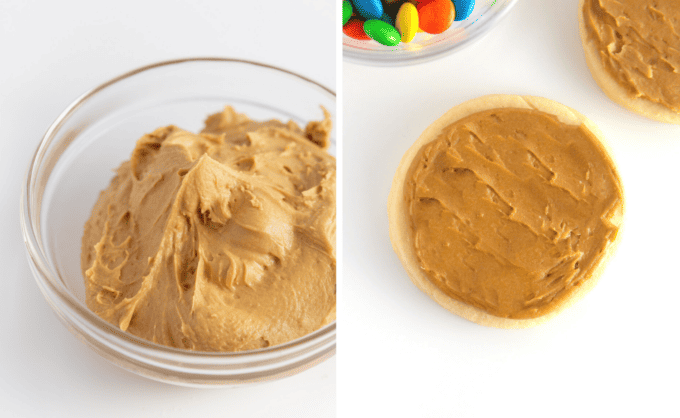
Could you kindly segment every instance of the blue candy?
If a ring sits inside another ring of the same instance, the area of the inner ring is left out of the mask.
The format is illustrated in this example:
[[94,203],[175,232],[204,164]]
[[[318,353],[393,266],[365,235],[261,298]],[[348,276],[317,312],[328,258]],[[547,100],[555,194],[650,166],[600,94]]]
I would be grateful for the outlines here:
[[369,20],[374,19],[378,20],[382,17],[383,11],[383,6],[381,0],[352,0],[353,3],[357,12],[366,19]]
[[475,0],[452,0],[455,10],[455,21],[461,21],[467,19],[473,11],[475,4]]

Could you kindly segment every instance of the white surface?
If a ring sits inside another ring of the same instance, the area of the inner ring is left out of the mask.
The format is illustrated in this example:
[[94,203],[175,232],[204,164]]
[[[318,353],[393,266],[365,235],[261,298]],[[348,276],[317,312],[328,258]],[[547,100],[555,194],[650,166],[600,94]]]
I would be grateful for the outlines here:
[[[338,403],[340,416],[472,417],[519,416],[665,416],[677,409],[679,360],[677,296],[680,292],[678,268],[680,225],[677,221],[680,148],[680,126],[666,125],[644,119],[614,104],[598,89],[586,66],[578,33],[577,0],[522,0],[487,37],[457,54],[429,63],[405,68],[374,68],[345,63],[343,68],[344,144],[344,266],[338,360]],[[544,326],[526,330],[499,330],[482,327],[451,315],[413,285],[392,250],[388,234],[386,202],[393,175],[404,152],[429,124],[454,105],[472,98],[493,93],[536,95],[556,100],[583,113],[602,129],[618,163],[627,198],[627,210],[621,245],[595,289],[576,306]]]
[[18,209],[22,178],[42,134],[65,107],[85,91],[134,68],[168,59],[201,56],[225,56],[264,62],[294,71],[334,88],[336,84],[335,20],[337,3],[332,0],[305,0],[297,2],[169,1],[140,2],[42,1],[3,0],[0,4],[0,133],[0,197],[0,263],[3,283],[0,304],[0,416],[44,417],[241,416],[255,417],[294,416],[335,417],[335,358],[291,378],[247,388],[205,390],[176,387],[144,379],[109,364],[70,334],[53,313],[40,293],[29,270],[20,231]]

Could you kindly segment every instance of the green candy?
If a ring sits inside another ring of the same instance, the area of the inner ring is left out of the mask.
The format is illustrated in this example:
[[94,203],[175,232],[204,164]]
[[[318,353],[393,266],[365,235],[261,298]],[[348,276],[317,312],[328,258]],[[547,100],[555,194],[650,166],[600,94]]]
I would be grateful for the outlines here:
[[387,23],[380,20],[367,20],[364,24],[364,30],[366,34],[374,40],[384,45],[391,46],[395,46],[399,44],[401,40],[401,37],[398,31],[394,27]]
[[343,26],[348,22],[352,15],[353,11],[352,5],[351,5],[350,1],[346,0],[344,0],[343,3]]

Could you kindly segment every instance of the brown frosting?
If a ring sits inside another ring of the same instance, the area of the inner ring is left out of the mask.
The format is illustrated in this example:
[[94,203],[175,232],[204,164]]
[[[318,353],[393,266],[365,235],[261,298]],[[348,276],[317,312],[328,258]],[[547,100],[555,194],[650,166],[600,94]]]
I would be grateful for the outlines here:
[[305,335],[335,320],[335,159],[317,144],[327,145],[331,127],[330,116],[326,111],[324,121],[311,123],[304,132],[293,122],[255,122],[227,107],[223,112],[209,116],[202,134],[194,134],[172,126],[158,129],[138,140],[130,161],[122,163],[108,188],[102,192],[85,227],[82,243],[81,265],[85,276],[88,306],[103,319],[135,335],[163,345],[201,351],[233,351],[254,349],[282,343]]
[[599,53],[602,65],[611,76],[634,97],[639,97],[658,103],[675,112],[680,112],[680,7],[677,0],[656,0],[644,3],[637,0],[585,0],[583,7],[584,22],[588,38],[594,42]]
[[532,109],[499,108],[478,112],[457,121],[445,128],[436,139],[423,147],[416,156],[406,176],[404,192],[417,260],[430,281],[448,296],[498,317],[518,319],[536,318],[552,311],[588,278],[601,260],[609,244],[615,239],[619,228],[609,221],[621,209],[622,193],[615,170],[596,137],[582,125],[570,125],[547,113]]

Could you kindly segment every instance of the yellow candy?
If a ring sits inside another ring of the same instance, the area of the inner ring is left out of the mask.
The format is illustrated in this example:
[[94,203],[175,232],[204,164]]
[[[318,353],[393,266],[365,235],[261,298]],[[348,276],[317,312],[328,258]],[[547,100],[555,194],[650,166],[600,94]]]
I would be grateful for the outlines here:
[[407,43],[411,41],[419,30],[419,22],[417,9],[414,5],[406,1],[399,9],[396,18],[396,27],[401,35],[401,41]]

